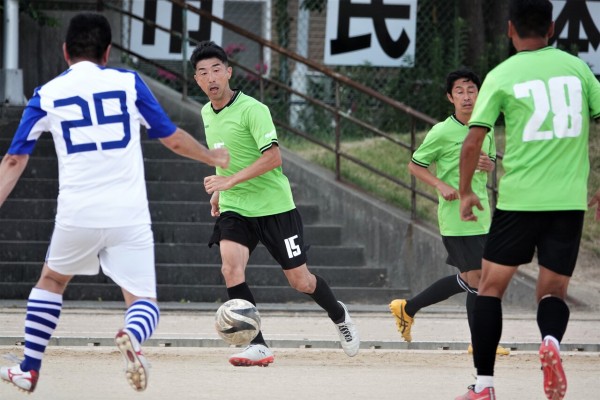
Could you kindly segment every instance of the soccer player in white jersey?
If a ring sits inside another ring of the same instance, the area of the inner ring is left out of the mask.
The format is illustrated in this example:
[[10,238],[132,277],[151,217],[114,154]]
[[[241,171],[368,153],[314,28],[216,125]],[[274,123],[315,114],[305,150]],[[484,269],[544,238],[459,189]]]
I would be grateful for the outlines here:
[[38,138],[45,131],[52,133],[59,164],[59,191],[55,226],[41,276],[29,295],[25,323],[25,341],[24,360],[18,365],[0,368],[0,377],[28,393],[35,390],[45,349],[58,323],[64,291],[73,275],[95,275],[102,265],[103,272],[121,287],[127,308],[124,327],[118,331],[115,341],[126,361],[126,376],[131,386],[138,391],[145,390],[148,379],[148,369],[140,345],[151,336],[159,320],[159,309],[156,302],[156,287],[153,237],[145,183],[139,126],[144,125],[150,138],[159,139],[163,145],[176,153],[214,166],[227,167],[230,158],[225,149],[208,150],[189,134],[172,123],[138,74],[132,71],[106,67],[111,46],[111,28],[106,18],[98,14],[78,14],[70,22],[62,50],[69,70],[35,90],[25,109],[12,143],[0,165],[0,206],[4,203],[24,170]]
[[[499,199],[483,254],[482,275],[474,311],[473,332],[474,362],[477,368],[477,382],[459,400],[495,400],[494,382],[495,351],[502,333],[502,297],[519,265],[531,262],[536,249],[539,266],[536,294],[538,303],[537,321],[541,336],[539,355],[542,364],[544,391],[547,399],[560,400],[566,395],[567,383],[560,355],[560,343],[568,325],[569,309],[565,301],[570,277],[574,271],[581,237],[585,209],[600,202],[600,190],[587,202],[587,180],[589,172],[588,142],[590,118],[600,119],[600,83],[583,60],[548,45],[548,39],[553,35],[552,4],[549,0],[512,0],[509,9],[508,34],[517,52],[490,72],[485,79],[469,123],[469,133],[463,144],[461,155],[459,192],[461,205],[461,218],[466,221],[478,220],[472,207],[483,208],[471,185],[482,144],[488,130],[492,128],[499,114],[503,112],[506,128],[506,148],[503,163],[505,171],[499,186]],[[527,391],[523,397],[533,396]]]

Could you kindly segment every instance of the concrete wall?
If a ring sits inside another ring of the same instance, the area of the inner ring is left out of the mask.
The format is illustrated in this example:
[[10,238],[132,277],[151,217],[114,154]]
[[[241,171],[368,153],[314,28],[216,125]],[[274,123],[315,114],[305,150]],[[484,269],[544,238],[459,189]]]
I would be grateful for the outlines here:
[[[46,26],[39,26],[38,22],[23,13],[19,13],[19,67],[23,72],[23,84],[24,94],[28,99],[33,93],[34,88],[45,83],[61,73],[68,68],[62,53],[62,46],[70,19],[75,15],[81,12],[96,12],[96,0],[86,0],[79,2],[79,9],[55,11],[44,9],[44,14],[57,20],[59,25],[54,27]],[[113,40],[121,43],[121,18],[116,12],[105,11],[101,13],[106,16],[111,25]],[[119,62],[119,55],[115,53],[111,57],[111,63]],[[3,33],[0,28],[0,50],[3,45]],[[0,66],[2,61],[2,51],[0,51]]]
[[[331,172],[310,164],[292,153],[283,150],[284,158],[284,171],[292,183],[296,198],[305,201],[320,204],[322,217],[329,222],[341,223],[344,227],[344,243],[364,246],[368,264],[388,268],[388,285],[393,288],[408,288],[415,294],[440,277],[456,273],[455,269],[445,264],[446,253],[436,228],[411,222],[408,214],[336,181]],[[67,67],[61,49],[69,19],[79,11],[45,12],[61,21],[59,27],[39,27],[37,23],[21,13],[20,22],[20,66],[23,70],[25,95],[29,97],[35,88],[64,71]],[[200,104],[191,101],[181,102],[181,94],[145,77],[147,83],[172,119],[203,142],[204,134],[200,113]],[[505,299],[505,304],[529,307],[534,307],[533,293],[534,279],[519,273],[511,285]],[[120,42],[120,18],[115,13],[104,12],[113,27],[113,37]],[[121,59],[117,51],[112,51],[110,65],[117,65]],[[464,296],[456,296],[451,302],[464,304]],[[93,11],[95,2],[91,0],[88,11]]]
[[[446,253],[437,230],[433,227],[411,223],[408,213],[383,203],[369,195],[353,189],[336,181],[332,172],[311,164],[291,152],[283,150],[284,160],[284,172],[292,182],[295,197],[304,201],[319,204],[321,217],[329,222],[342,223],[345,243],[364,247],[368,264],[387,268],[389,287],[408,288],[415,293],[426,287],[434,281],[446,275],[456,273],[456,269],[445,264]],[[453,299],[462,303],[463,299]]]

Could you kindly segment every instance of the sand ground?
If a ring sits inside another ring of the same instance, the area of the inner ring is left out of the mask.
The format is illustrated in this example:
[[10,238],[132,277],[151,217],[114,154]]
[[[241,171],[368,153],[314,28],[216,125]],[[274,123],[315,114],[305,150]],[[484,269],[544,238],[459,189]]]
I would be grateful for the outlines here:
[[[351,400],[452,399],[465,392],[468,385],[474,382],[471,356],[466,351],[468,329],[464,315],[450,312],[423,312],[412,329],[415,342],[408,344],[401,341],[388,314],[380,312],[353,312],[363,341],[359,355],[348,358],[336,343],[337,338],[330,322],[317,312],[265,312],[263,317],[265,336],[275,353],[275,363],[266,368],[231,366],[226,360],[235,350],[219,342],[212,326],[211,312],[164,311],[154,344],[145,346],[145,353],[151,365],[148,390],[141,393],[134,392],[125,381],[122,356],[110,342],[123,317],[120,310],[87,310],[65,309],[55,336],[79,341],[80,345],[49,345],[36,392],[28,396],[5,384],[0,385],[0,399],[90,400],[121,399],[168,400],[183,399],[272,399]],[[534,315],[520,312],[506,314],[502,342],[515,348],[509,356],[498,357],[496,368],[496,385],[498,400],[543,400],[542,379],[536,348],[538,341]],[[564,347],[586,345],[593,351],[563,351],[562,355],[569,382],[566,400],[600,400],[600,351],[600,324],[597,314],[574,313],[563,343]],[[14,338],[22,335],[22,309],[0,309],[0,354],[22,355],[23,346],[14,346]],[[199,337],[216,345],[192,346]],[[178,343],[175,339],[183,340],[181,346],[164,347],[157,343]],[[425,347],[431,350],[415,350],[411,345]],[[0,364],[7,364],[8,360],[0,359]],[[101,344],[91,347],[88,342]]]

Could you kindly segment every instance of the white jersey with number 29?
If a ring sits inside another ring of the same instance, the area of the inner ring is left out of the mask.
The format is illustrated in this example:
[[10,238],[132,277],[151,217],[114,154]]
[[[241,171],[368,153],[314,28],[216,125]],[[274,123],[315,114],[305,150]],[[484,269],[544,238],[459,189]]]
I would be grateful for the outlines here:
[[8,154],[31,154],[37,140],[43,132],[51,132],[58,158],[59,182],[56,222],[68,226],[95,228],[121,227],[150,223],[140,136],[140,125],[146,125],[149,138],[167,137],[175,132],[176,128],[137,73],[128,70],[102,67],[86,60],[72,65],[67,71],[36,90],[25,109],[19,126],[9,149]]

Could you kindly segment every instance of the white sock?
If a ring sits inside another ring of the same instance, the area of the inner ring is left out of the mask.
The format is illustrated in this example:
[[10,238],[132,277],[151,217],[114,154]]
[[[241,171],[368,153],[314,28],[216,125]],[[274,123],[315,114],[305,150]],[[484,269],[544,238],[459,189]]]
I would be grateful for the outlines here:
[[548,340],[552,342],[556,345],[557,349],[561,350],[560,349],[560,344],[558,340],[554,337],[550,335],[548,335],[543,338],[543,341],[547,341]]
[[484,376],[478,375],[477,378],[475,386],[475,393],[479,393],[488,387],[493,387],[493,376]]
[[141,345],[144,342],[152,335],[158,324],[160,312],[157,304],[152,301],[144,299],[139,299],[132,304],[127,310],[125,320],[126,325],[125,326],[136,338]]

